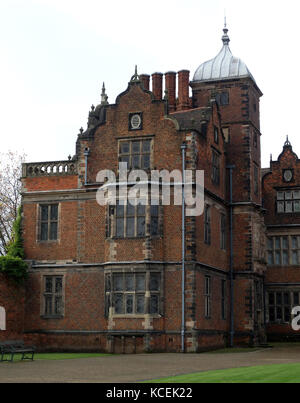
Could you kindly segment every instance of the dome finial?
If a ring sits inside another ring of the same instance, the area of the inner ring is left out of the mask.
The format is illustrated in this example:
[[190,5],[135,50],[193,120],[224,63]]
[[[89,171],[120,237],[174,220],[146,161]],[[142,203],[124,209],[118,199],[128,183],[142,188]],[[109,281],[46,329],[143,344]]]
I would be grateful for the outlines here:
[[101,95],[101,105],[106,105],[108,104],[107,99],[108,101],[108,97],[106,93],[105,87],[105,83],[103,82],[102,90]]
[[227,36],[228,31],[227,27],[226,14],[224,17],[224,26],[223,31],[224,35],[222,37],[223,44],[228,46],[228,45],[230,41],[230,39],[228,35]]
[[131,82],[136,83],[140,83],[140,78],[137,71],[137,65],[135,65],[135,73],[131,78],[130,82],[133,83]]
[[286,136],[286,140],[284,144],[285,147],[291,147],[291,144],[289,140],[288,135]]

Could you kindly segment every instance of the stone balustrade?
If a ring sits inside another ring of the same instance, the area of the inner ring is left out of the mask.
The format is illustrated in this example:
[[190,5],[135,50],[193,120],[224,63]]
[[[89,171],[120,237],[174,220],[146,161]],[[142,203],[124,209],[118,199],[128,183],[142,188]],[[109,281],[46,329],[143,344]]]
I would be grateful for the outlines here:
[[77,162],[73,160],[66,160],[64,161],[47,162],[29,163],[24,163],[22,166],[22,176],[25,177],[50,176],[67,175],[73,175],[77,174]]

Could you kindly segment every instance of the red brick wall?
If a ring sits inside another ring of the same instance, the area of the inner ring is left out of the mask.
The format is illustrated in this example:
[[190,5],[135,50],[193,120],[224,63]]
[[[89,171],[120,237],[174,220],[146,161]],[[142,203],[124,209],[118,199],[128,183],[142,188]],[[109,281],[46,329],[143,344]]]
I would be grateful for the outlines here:
[[4,331],[0,330],[0,341],[6,340],[10,340],[23,339],[24,319],[24,287],[17,285],[10,279],[9,279],[4,275],[0,273],[0,306],[4,307],[6,312],[6,330]]

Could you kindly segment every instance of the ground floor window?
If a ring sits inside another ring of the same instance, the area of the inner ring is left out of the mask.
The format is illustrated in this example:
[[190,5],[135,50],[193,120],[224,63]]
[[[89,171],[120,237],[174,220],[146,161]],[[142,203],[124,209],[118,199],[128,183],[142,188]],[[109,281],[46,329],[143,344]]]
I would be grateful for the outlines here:
[[161,272],[115,272],[113,273],[106,274],[106,315],[109,311],[109,308],[113,308],[113,312],[118,315],[153,314],[159,314],[161,309],[160,302],[161,280]]
[[291,319],[291,312],[293,307],[299,305],[300,299],[300,290],[281,290],[277,291],[268,291],[268,314],[270,323],[289,323]]
[[44,290],[43,291],[44,302],[43,309],[43,315],[48,317],[57,316],[63,316],[63,276],[44,276],[43,281]]
[[208,320],[211,316],[211,277],[209,276],[205,276],[205,282],[204,293],[205,311],[205,316]]

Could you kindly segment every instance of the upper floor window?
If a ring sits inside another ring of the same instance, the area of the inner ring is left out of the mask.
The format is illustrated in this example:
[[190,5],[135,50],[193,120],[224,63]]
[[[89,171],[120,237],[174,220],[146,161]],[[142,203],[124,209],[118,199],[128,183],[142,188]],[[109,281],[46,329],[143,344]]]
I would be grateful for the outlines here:
[[221,214],[220,217],[220,248],[224,250],[226,249],[226,218],[225,214]]
[[212,153],[212,181],[214,184],[219,185],[220,181],[220,154],[213,150]]
[[255,148],[257,148],[258,140],[258,136],[256,132],[255,132],[253,136],[253,144]]
[[151,165],[151,139],[142,139],[138,140],[137,139],[133,140],[123,140],[119,142],[119,162],[127,162],[127,169],[150,169]]
[[58,239],[58,204],[44,204],[39,206],[39,241],[52,241]]
[[217,145],[219,141],[219,131],[217,127],[214,127],[214,141]]
[[44,290],[43,294],[44,298],[44,310],[43,314],[46,316],[63,316],[63,276],[44,276]]
[[209,245],[211,242],[211,219],[210,210],[210,206],[206,205],[205,204],[204,217],[204,242]]
[[257,195],[258,195],[259,187],[259,172],[258,167],[255,163],[254,165],[254,194]]
[[115,206],[109,206],[109,236],[112,237],[123,238],[144,237],[146,234],[146,220],[149,215],[150,229],[150,235],[154,236],[159,234],[159,206],[155,205],[147,206],[142,204],[134,205],[128,202],[126,205],[121,204],[119,200]]
[[217,103],[222,106],[230,104],[229,103],[229,93],[227,92],[219,92],[221,93],[216,93],[215,98]]
[[281,266],[294,265],[300,265],[300,236],[293,235],[291,236],[278,236],[268,237],[267,248],[267,253],[268,265],[277,265]]
[[298,189],[294,189],[296,190],[277,191],[277,213],[289,213],[300,212],[300,190]]

